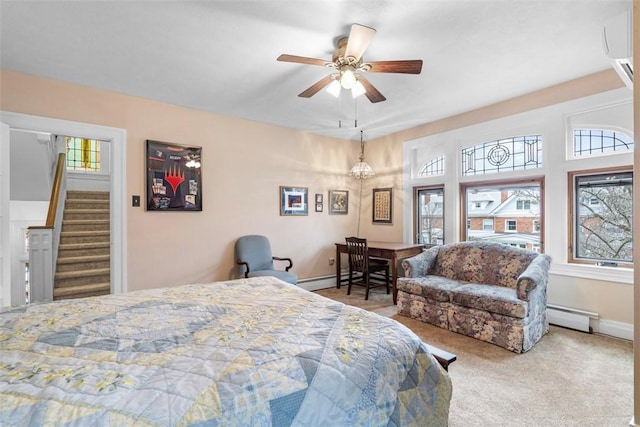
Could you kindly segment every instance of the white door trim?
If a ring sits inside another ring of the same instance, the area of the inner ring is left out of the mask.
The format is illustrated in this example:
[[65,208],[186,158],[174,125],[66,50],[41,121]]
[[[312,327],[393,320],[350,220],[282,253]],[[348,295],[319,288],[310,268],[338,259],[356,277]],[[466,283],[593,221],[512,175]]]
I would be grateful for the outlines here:
[[[20,130],[38,131],[64,135],[71,135],[86,138],[103,140],[111,142],[111,177],[110,181],[111,213],[111,279],[112,293],[121,293],[127,291],[127,266],[126,261],[127,249],[126,204],[126,130],[122,129],[91,124],[17,113],[0,111],[0,121],[9,125],[11,129]],[[9,284],[1,283],[0,290],[4,295]]]
[[0,306],[7,306],[12,304],[11,293],[11,269],[10,224],[10,188],[9,184],[10,166],[9,158],[10,154],[9,140],[10,128],[8,124],[4,123],[0,123],[0,285]]

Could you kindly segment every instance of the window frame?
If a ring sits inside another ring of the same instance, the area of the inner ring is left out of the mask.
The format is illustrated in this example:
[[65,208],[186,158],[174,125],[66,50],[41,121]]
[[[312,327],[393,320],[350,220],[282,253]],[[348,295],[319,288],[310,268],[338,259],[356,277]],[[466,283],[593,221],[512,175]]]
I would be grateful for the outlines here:
[[618,166],[602,168],[569,171],[567,174],[568,180],[568,190],[567,194],[568,206],[568,229],[567,262],[570,265],[575,265],[608,266],[601,262],[615,262],[617,267],[633,269],[633,259],[630,261],[616,261],[600,259],[586,258],[577,257],[576,255],[577,219],[575,215],[576,209],[577,196],[576,191],[576,178],[583,176],[599,175],[603,175],[627,172],[633,173],[633,165],[628,165],[624,166]]
[[[102,173],[102,150],[102,141],[97,139],[69,136],[65,136],[66,154],[66,158],[65,165],[67,173],[76,174],[97,175]],[[76,155],[82,156],[95,156],[95,159],[75,159]],[[84,145],[86,143],[89,147],[70,147],[71,143]],[[70,156],[70,151],[75,152],[74,156]]]
[[468,229],[464,225],[468,223],[468,210],[466,198],[467,190],[477,187],[516,187],[520,185],[525,185],[538,184],[540,193],[540,204],[539,208],[540,220],[540,230],[537,234],[539,235],[538,245],[541,253],[544,253],[545,244],[544,240],[545,212],[545,175],[536,175],[524,178],[510,178],[494,180],[472,180],[461,182],[459,184],[460,223],[459,236],[459,241],[463,242],[467,240],[467,233]]
[[[513,233],[517,233],[518,231],[517,223],[517,219],[505,219],[505,223],[504,232]],[[513,229],[510,228],[513,223]]]
[[[612,156],[633,153],[635,150],[635,141],[633,136],[628,134],[625,129],[609,126],[572,126],[570,129],[570,138],[568,146],[569,154],[569,159],[576,160],[584,160],[592,158],[607,156]],[[616,150],[616,145],[614,141],[613,149],[609,151],[604,151],[603,144],[600,147],[600,152],[595,152],[587,153],[587,151],[595,151],[594,149],[590,150],[580,150],[580,153],[585,152],[585,154],[581,154],[576,153],[576,132],[610,132],[614,135],[610,137],[602,135],[601,134],[600,139],[610,138],[615,141],[619,140],[623,146],[627,143],[615,135],[620,134],[630,141],[631,147],[625,150],[620,149]]]
[[[413,243],[421,243],[419,238],[422,229],[419,223],[421,216],[417,213],[420,205],[419,198],[420,192],[425,191],[440,191],[442,194],[442,237],[443,245],[445,242],[445,224],[446,218],[445,211],[446,213],[445,194],[445,184],[434,184],[436,185],[420,186],[413,186],[413,214],[412,212],[413,219]],[[424,245],[434,245],[429,243]]]

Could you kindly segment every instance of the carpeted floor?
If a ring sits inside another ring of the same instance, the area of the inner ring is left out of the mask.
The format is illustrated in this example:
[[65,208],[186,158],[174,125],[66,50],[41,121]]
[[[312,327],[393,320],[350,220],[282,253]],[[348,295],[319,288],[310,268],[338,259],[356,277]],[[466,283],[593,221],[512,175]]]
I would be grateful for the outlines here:
[[497,426],[538,427],[544,426],[617,427],[628,426],[632,418],[633,406],[633,344],[628,341],[551,326],[549,333],[529,352],[519,355],[496,346],[464,336],[418,321],[398,315],[390,295],[386,295],[383,289],[372,289],[368,302],[364,300],[364,288],[354,288],[350,296],[345,295],[348,289],[344,286],[340,289],[332,288],[320,290],[318,294],[392,318],[412,329],[424,341],[457,355],[457,360],[449,368],[453,389],[449,421],[449,427]]

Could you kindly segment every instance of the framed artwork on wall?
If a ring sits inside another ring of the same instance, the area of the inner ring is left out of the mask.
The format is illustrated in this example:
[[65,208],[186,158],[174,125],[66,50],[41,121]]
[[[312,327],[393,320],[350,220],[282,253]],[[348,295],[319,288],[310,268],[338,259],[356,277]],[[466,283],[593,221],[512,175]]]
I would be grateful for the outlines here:
[[294,187],[280,186],[280,216],[303,215],[308,215],[308,189],[305,187]]
[[381,188],[379,189],[373,189],[373,196],[372,219],[373,223],[377,223],[392,224],[392,188]]
[[329,214],[348,215],[349,196],[349,192],[342,190],[329,190]]
[[201,147],[175,144],[151,140],[146,140],[146,190],[147,198],[146,211],[202,211]]

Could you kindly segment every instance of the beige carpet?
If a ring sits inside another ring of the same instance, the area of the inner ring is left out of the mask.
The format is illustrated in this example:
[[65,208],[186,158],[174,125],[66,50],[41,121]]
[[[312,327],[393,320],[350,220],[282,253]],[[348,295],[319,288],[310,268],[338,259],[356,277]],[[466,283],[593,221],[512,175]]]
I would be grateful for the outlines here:
[[633,409],[633,346],[631,342],[600,335],[589,334],[552,326],[549,333],[529,352],[519,355],[493,345],[438,328],[434,326],[398,315],[389,295],[379,288],[371,291],[369,301],[364,301],[364,288],[354,288],[350,296],[345,295],[347,291],[345,285],[339,289],[332,288],[316,291],[321,295],[393,318],[411,329],[426,342],[456,354],[458,359],[448,368],[453,385],[449,427],[498,426],[536,427],[543,426],[618,427],[628,426],[632,418]]

